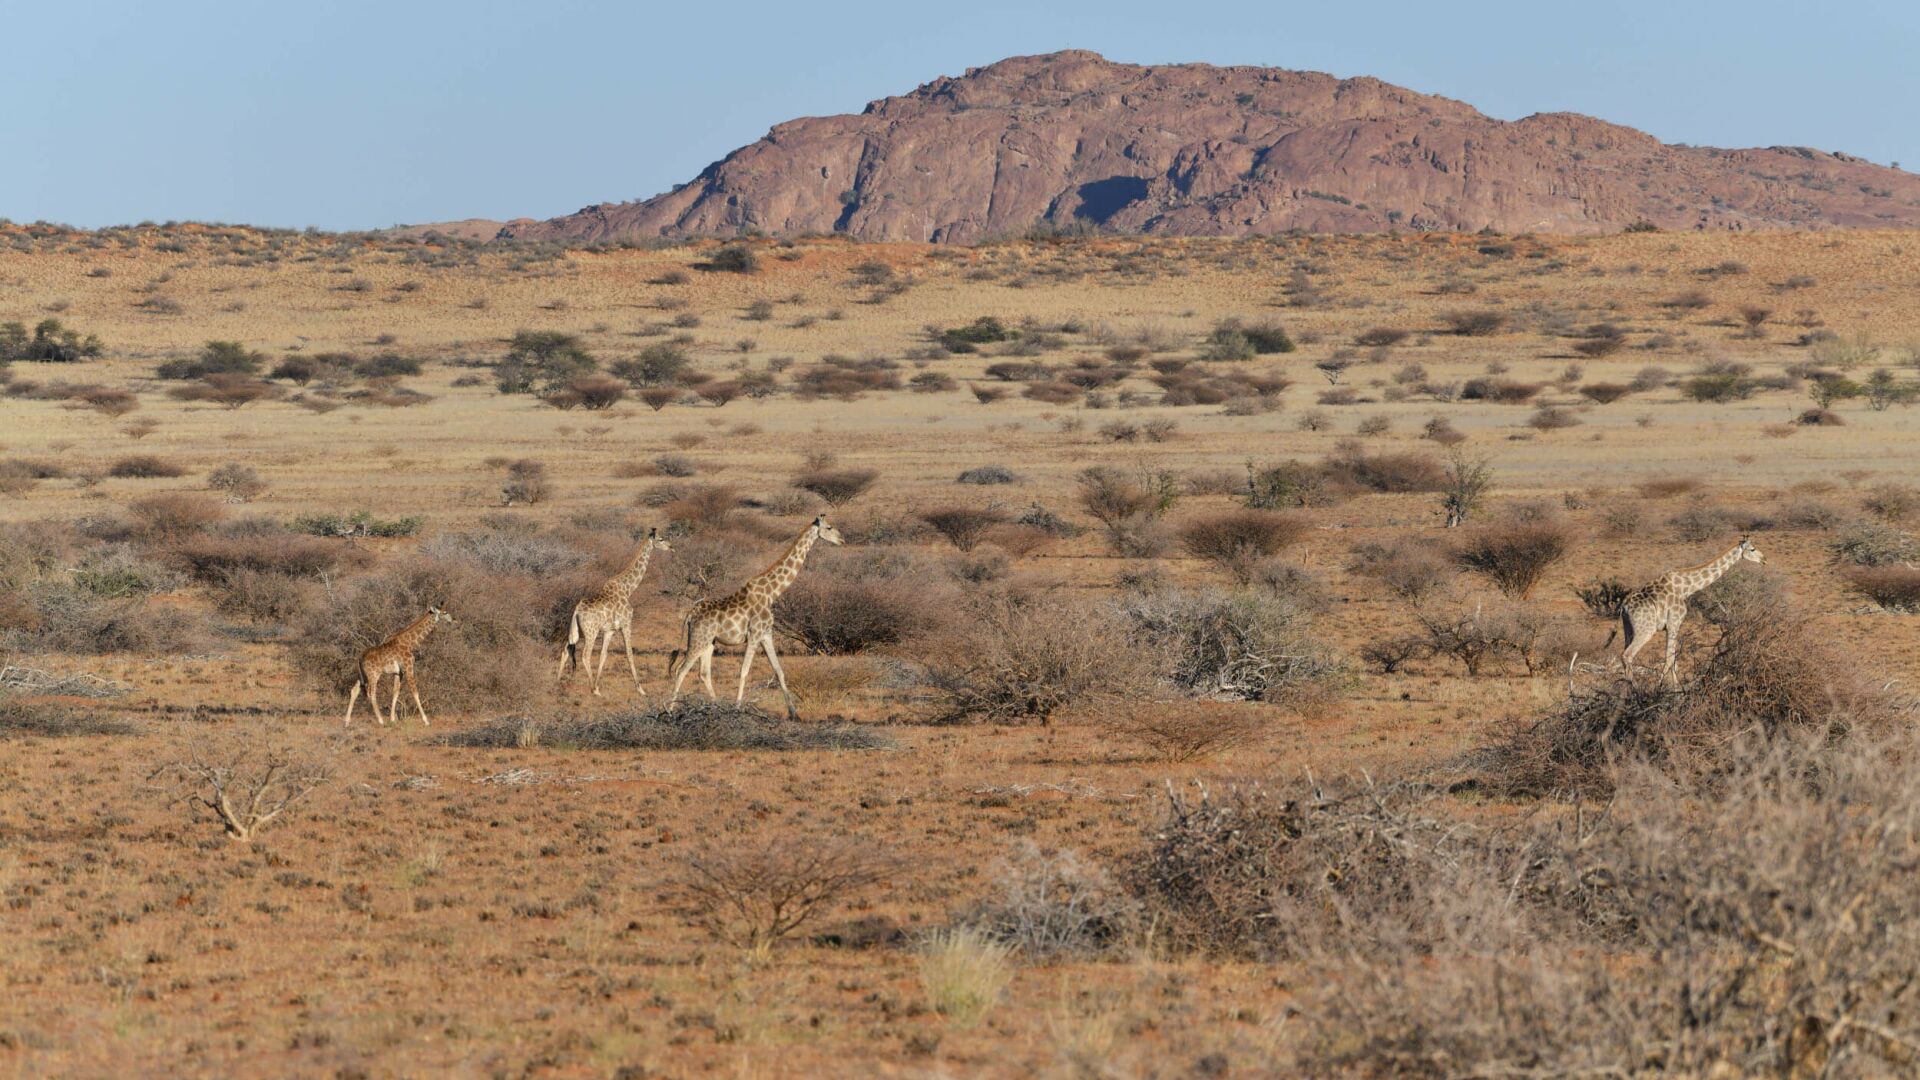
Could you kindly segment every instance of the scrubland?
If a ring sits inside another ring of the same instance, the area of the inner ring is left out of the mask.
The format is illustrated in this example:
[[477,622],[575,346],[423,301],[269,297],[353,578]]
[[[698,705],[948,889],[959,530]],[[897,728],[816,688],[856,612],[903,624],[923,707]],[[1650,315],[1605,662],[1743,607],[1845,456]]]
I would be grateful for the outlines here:
[[[1904,234],[1290,237],[1223,241],[1031,237],[967,248],[851,244],[831,238],[584,250],[174,225],[90,232],[0,225],[0,369],[0,1065],[22,1075],[1468,1075],[1895,1076],[1915,1068],[1920,790],[1911,780],[1920,601],[1920,240]],[[763,664],[734,708],[737,652],[714,665],[723,700],[661,710],[682,610],[769,566],[818,514],[848,541],[816,548],[776,614],[801,720],[787,721]],[[1611,670],[1607,639],[1623,589],[1720,554],[1746,534],[1764,554],[1693,599],[1675,685]],[[671,538],[633,599],[641,696],[616,643],[600,697],[554,675],[572,604],[623,566],[651,527]],[[341,724],[356,656],[432,606],[452,612],[417,657],[429,725]]]

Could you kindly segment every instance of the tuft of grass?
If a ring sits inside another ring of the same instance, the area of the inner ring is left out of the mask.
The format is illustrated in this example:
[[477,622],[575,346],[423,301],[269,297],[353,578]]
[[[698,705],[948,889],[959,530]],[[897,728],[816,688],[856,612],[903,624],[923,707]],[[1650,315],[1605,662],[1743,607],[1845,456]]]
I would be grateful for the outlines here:
[[973,928],[964,927],[935,932],[920,946],[918,961],[921,982],[933,1009],[961,1028],[974,1026],[1000,1001],[1013,976],[1014,947]]

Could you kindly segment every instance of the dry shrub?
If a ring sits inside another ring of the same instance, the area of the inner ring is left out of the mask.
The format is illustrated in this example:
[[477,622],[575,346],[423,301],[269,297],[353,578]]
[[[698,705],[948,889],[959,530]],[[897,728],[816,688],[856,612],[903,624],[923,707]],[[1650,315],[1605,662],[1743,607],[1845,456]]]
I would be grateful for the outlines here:
[[[652,563],[643,588],[656,589],[661,594],[682,603],[722,594],[738,586],[750,573],[764,568],[751,561],[759,557],[751,554],[765,546],[760,538],[731,529],[717,529],[674,539],[671,555]],[[795,585],[817,572],[817,568],[802,575]]]
[[200,581],[217,582],[230,573],[241,570],[301,577],[316,577],[339,569],[363,567],[369,558],[367,552],[344,544],[277,531],[203,533],[176,540],[165,549],[166,556]]
[[971,552],[992,528],[1006,521],[1005,513],[994,507],[949,506],[922,513],[919,517],[961,552]]
[[849,654],[903,644],[936,628],[953,599],[951,587],[936,572],[914,560],[910,553],[864,547],[807,569],[779,599],[774,611],[777,630],[812,652],[832,655]]
[[435,629],[416,656],[423,697],[436,701],[436,708],[461,711],[520,707],[545,691],[552,681],[554,609],[565,607],[567,584],[556,587],[528,576],[489,570],[477,559],[422,556],[396,561],[375,573],[337,584],[298,621],[291,651],[293,668],[319,691],[345,693],[358,676],[357,665],[361,653],[417,619],[430,606],[441,606],[457,618],[453,624]]
[[1362,955],[1388,954],[1401,947],[1424,953],[1445,936],[1442,926],[1457,911],[1432,901],[1456,876],[1451,870],[1467,848],[1458,826],[1425,814],[1418,794],[1408,787],[1300,782],[1279,786],[1239,783],[1219,792],[1197,782],[1190,793],[1169,788],[1165,814],[1153,827],[1148,847],[1132,857],[1123,874],[1155,928],[1155,939],[1173,952],[1266,961],[1295,956],[1335,941]]
[[1895,483],[1884,483],[1872,487],[1863,498],[1862,503],[1867,510],[1890,522],[1904,521],[1920,511],[1920,489],[1907,485]]
[[1545,388],[1543,383],[1525,383],[1512,380],[1495,378],[1476,378],[1468,380],[1462,387],[1459,396],[1464,400],[1483,400],[1506,404],[1522,404],[1528,402]]
[[1307,713],[1319,709],[1339,693],[1346,683],[1345,664],[1316,631],[1311,612],[1292,597],[1263,590],[1180,590],[1160,589],[1129,597],[1121,605],[1143,658],[1160,662],[1162,677],[1186,694],[1214,700],[1267,702]]
[[185,492],[168,492],[144,497],[133,501],[128,508],[139,525],[139,530],[149,541],[164,542],[201,532],[224,518],[228,510],[223,503],[209,496]]
[[283,574],[241,568],[224,572],[213,586],[212,597],[216,609],[223,614],[260,623],[283,625],[299,620],[320,600],[321,585],[317,582]]
[[[1519,659],[1528,675],[1566,660],[1586,644],[1577,627],[1546,610],[1515,604],[1490,605],[1479,603],[1448,610],[1425,604],[1414,607],[1414,616],[1425,637],[1421,654],[1447,657],[1460,663],[1468,677],[1478,677],[1489,662]],[[1369,658],[1380,662],[1377,654]]]
[[1426,453],[1396,451],[1368,454],[1359,442],[1350,441],[1342,444],[1320,467],[1328,483],[1350,489],[1389,493],[1437,492],[1446,488],[1446,473],[1441,463]]
[[686,856],[672,883],[695,922],[721,941],[761,954],[827,909],[883,881],[901,869],[902,861],[872,838],[810,834],[800,837],[785,837],[756,842],[733,840]]
[[987,465],[966,470],[960,473],[956,482],[963,484],[984,485],[992,485],[1011,484],[1019,482],[1020,477],[1007,467],[998,465]]
[[229,463],[213,470],[208,475],[207,486],[212,490],[225,492],[231,501],[247,502],[265,492],[268,486],[254,469],[238,463]]
[[1697,543],[1724,536],[1738,528],[1741,519],[1732,511],[1713,503],[1696,503],[1669,518],[1667,523],[1676,538],[1689,543]]
[[156,656],[190,654],[208,649],[212,633],[198,613],[175,605],[159,604],[144,595],[111,598],[98,596],[75,585],[45,581],[28,587],[9,599],[0,598],[0,646],[10,649],[97,655],[128,653]]
[[550,499],[553,493],[546,475],[545,463],[532,459],[521,459],[507,465],[507,479],[502,488],[503,504],[508,506],[519,505],[531,506]]
[[1518,520],[1482,526],[1463,540],[1455,554],[1463,565],[1490,578],[1502,592],[1511,597],[1527,597],[1550,568],[1567,555],[1578,540],[1574,527],[1563,519],[1548,517],[1532,520]]
[[1920,612],[1920,567],[1901,565],[1856,566],[1846,572],[1845,577],[1850,589],[1888,610],[1909,613]]
[[1628,384],[1612,383],[1592,383],[1580,387],[1580,395],[1597,404],[1604,405],[1613,403],[1629,395],[1635,389]]
[[0,589],[20,588],[36,581],[56,576],[73,563],[85,541],[70,523],[59,521],[31,521],[0,522]]
[[1402,634],[1367,642],[1357,651],[1360,658],[1384,675],[1397,673],[1407,662],[1431,655],[1431,648],[1426,638],[1415,634]]
[[1134,557],[1155,557],[1164,551],[1168,540],[1159,520],[1178,501],[1179,481],[1173,473],[1149,467],[1130,471],[1107,466],[1097,466],[1083,471],[1078,478],[1080,505],[1107,529],[1109,546],[1117,553]]
[[173,478],[186,475],[187,471],[185,467],[155,455],[128,455],[116,460],[107,468],[107,476],[117,478],[149,479],[158,478]]
[[703,484],[681,489],[676,497],[660,506],[666,517],[683,531],[702,532],[725,528],[731,521],[734,511],[741,504],[737,491],[728,485]]
[[1903,564],[1920,557],[1920,543],[1907,533],[1877,521],[1861,520],[1843,531],[1829,546],[1835,561],[1856,566],[1875,567]]
[[89,735],[115,735],[132,733],[135,729],[127,723],[106,718],[96,713],[54,703],[23,700],[8,693],[0,693],[0,739],[16,737],[56,738]]
[[1865,676],[1846,653],[1834,647],[1809,614],[1796,609],[1769,578],[1748,571],[1745,585],[1728,587],[1706,616],[1720,632],[1704,656],[1676,688],[1656,679],[1613,679],[1577,689],[1563,705],[1515,730],[1488,754],[1485,774],[1493,787],[1512,794],[1603,793],[1614,783],[1610,765],[1624,759],[1643,760],[1691,783],[1720,772],[1742,736],[1841,739],[1854,730],[1886,730],[1912,711],[1893,694],[1890,684]]
[[472,725],[445,737],[445,745],[473,748],[511,749],[538,746],[560,749],[595,750],[699,751],[721,752],[891,749],[895,744],[885,733],[868,726],[822,722],[797,723],[748,707],[694,696],[668,709],[664,705],[641,711],[547,719],[511,716]]
[[1121,712],[1113,722],[1115,729],[1166,761],[1185,762],[1261,740],[1272,732],[1274,726],[1271,712],[1257,705],[1210,702],[1168,702],[1142,704]]
[[1416,604],[1451,581],[1455,573],[1453,562],[1432,545],[1403,539],[1364,543],[1355,547],[1349,568],[1351,572],[1375,579],[1397,598]]
[[1039,962],[1063,958],[1087,959],[1114,954],[1138,931],[1139,906],[1106,868],[1071,848],[1045,849],[1024,838],[990,869],[994,894],[967,913],[962,923],[1016,949],[1025,957]]
[[523,576],[531,578],[550,578],[584,567],[591,558],[589,553],[553,537],[530,531],[523,532],[500,528],[483,528],[476,530],[436,535],[421,546],[420,554],[434,560],[467,562],[492,574]]
[[1055,715],[1142,696],[1154,684],[1156,658],[1130,640],[1128,620],[1109,605],[1048,595],[1028,595],[1002,592],[974,596],[962,605],[954,625],[932,637],[921,653],[929,684],[944,700],[946,721],[1050,722]]
[[1834,749],[1817,739],[1737,740],[1709,797],[1646,765],[1614,770],[1616,797],[1603,815],[1561,816],[1509,834],[1459,834],[1469,852],[1421,898],[1455,916],[1435,925],[1427,947],[1395,954],[1371,949],[1356,966],[1352,938],[1328,939],[1309,960],[1336,969],[1299,997],[1300,1023],[1282,1072],[1295,1075],[1489,1076],[1493,1075],[1890,1076],[1910,1073],[1917,1045],[1913,970],[1920,961],[1920,922],[1904,877],[1887,869],[1920,860],[1920,800],[1910,778],[1913,742],[1860,740]]
[[1580,425],[1584,422],[1570,410],[1553,406],[1540,406],[1527,422],[1530,427],[1543,431],[1560,430]]
[[805,472],[793,480],[793,486],[811,492],[833,507],[839,507],[867,492],[878,478],[878,471],[863,469],[836,470],[822,469]]
[[1308,521],[1299,516],[1248,508],[1227,511],[1185,523],[1179,530],[1181,546],[1193,557],[1213,562],[1243,584],[1249,581],[1259,566],[1302,539],[1309,529]]
[[1464,336],[1490,336],[1499,332],[1506,324],[1506,316],[1498,311],[1482,309],[1456,311],[1445,313],[1441,316],[1449,332]]

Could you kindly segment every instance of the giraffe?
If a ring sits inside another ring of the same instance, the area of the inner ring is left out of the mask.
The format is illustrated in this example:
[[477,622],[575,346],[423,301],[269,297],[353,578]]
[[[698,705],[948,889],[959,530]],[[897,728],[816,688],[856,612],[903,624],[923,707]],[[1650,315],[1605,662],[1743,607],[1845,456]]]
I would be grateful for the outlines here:
[[[622,635],[629,666],[637,689],[643,698],[646,693],[639,680],[631,646],[632,595],[644,577],[653,550],[671,551],[671,543],[660,536],[656,528],[649,528],[645,543],[623,571],[576,605],[570,618],[568,640],[560,656],[559,676],[564,678],[570,659],[579,670],[588,672],[590,686],[595,697],[600,694],[600,683],[614,634]],[[596,643],[601,651],[598,666],[592,664]]]
[[1680,628],[1687,612],[1688,598],[1709,586],[1741,561],[1763,562],[1763,556],[1746,536],[1733,547],[1706,564],[1669,571],[1653,582],[1629,592],[1621,603],[1621,627],[1609,635],[1608,644],[1624,630],[1625,639],[1621,661],[1622,670],[1630,674],[1637,654],[1663,629],[1666,634],[1666,653],[1663,678],[1677,685],[1677,652]]
[[427,613],[381,643],[365,651],[359,662],[360,677],[351,690],[345,724],[350,725],[355,705],[364,685],[377,722],[384,726],[389,720],[381,718],[377,696],[378,679],[383,675],[392,675],[396,680],[387,716],[397,722],[397,706],[403,678],[410,688],[424,726],[431,726],[419,697],[413,656],[439,622],[455,623],[452,615],[437,607],[429,606]]
[[685,636],[684,649],[675,649],[669,660],[669,674],[674,677],[669,707],[677,700],[681,686],[696,662],[700,664],[702,681],[709,696],[717,699],[710,671],[716,643],[744,646],[736,703],[743,701],[747,679],[756,649],[764,649],[784,695],[789,719],[797,719],[795,700],[789,688],[773,642],[773,606],[778,597],[794,582],[814,542],[822,539],[836,546],[844,542],[838,531],[821,515],[808,525],[780,560],[727,597],[697,602],[684,617]]

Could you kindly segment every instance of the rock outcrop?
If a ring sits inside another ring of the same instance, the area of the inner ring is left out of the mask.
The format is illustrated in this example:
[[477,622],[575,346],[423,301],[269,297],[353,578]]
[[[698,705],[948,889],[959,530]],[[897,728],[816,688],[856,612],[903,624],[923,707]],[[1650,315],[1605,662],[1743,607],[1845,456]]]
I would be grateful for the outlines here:
[[1506,123],[1463,103],[1364,79],[1256,67],[1142,66],[1111,62],[1092,52],[1070,51],[1003,61],[872,103],[862,113],[785,122],[674,190],[642,202],[596,205],[550,221],[507,224],[501,236],[581,242],[629,238],[842,232],[863,239],[966,243],[1041,228],[1183,235],[1239,235],[1285,231],[1480,230],[1576,233],[1618,230],[1643,221],[1665,229],[1731,230],[1920,227],[1920,177],[1841,154],[1796,147],[1730,150],[1664,144],[1645,133],[1578,114],[1538,114]]

